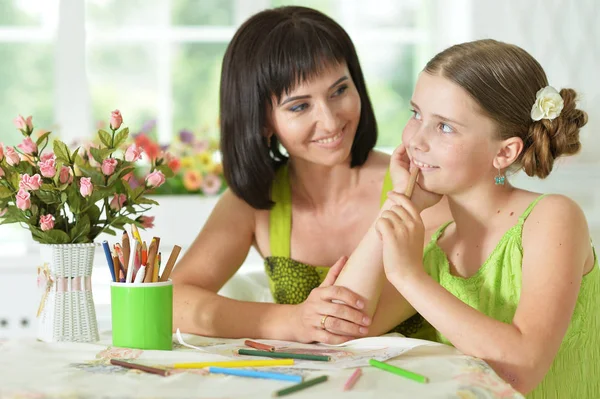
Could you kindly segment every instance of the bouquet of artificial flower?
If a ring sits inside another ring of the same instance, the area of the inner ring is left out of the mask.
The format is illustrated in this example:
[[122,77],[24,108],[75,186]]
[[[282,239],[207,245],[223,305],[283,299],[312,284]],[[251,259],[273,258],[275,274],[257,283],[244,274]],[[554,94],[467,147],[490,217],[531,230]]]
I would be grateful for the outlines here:
[[142,150],[134,144],[123,151],[118,148],[128,139],[129,128],[121,128],[123,121],[120,111],[112,111],[110,122],[110,132],[98,130],[99,145],[83,151],[80,147],[72,151],[60,139],[52,142],[52,151],[46,151],[52,132],[45,132],[32,139],[33,128],[32,117],[24,118],[20,116],[13,121],[24,137],[23,142],[15,147],[0,145],[0,224],[17,223],[30,230],[34,240],[43,244],[92,243],[100,233],[116,234],[115,230],[121,230],[127,224],[135,224],[140,227],[145,227],[141,214],[158,203],[144,196],[151,190],[162,185],[173,174],[169,168],[163,165],[152,165],[142,185],[132,188],[127,179],[135,168],[135,163],[141,158]]

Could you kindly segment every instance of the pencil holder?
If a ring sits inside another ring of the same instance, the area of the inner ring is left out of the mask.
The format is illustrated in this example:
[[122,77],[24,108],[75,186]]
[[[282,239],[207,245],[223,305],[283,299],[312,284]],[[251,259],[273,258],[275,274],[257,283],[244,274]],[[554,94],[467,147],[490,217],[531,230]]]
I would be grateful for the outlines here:
[[46,342],[57,342],[61,341],[76,342],[93,342],[99,339],[97,323],[91,285],[95,244],[71,244],[41,245],[40,252],[43,264],[38,269],[38,286],[41,291],[41,298],[37,313],[38,322],[37,329],[37,338]]
[[114,346],[121,347],[154,350],[172,350],[172,323],[173,289],[171,281],[153,283],[111,283],[112,342]]

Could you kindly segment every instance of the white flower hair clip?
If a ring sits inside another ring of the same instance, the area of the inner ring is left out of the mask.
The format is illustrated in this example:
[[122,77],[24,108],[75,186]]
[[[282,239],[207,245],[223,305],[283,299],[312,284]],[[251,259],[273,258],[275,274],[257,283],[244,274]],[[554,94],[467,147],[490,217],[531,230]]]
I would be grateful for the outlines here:
[[531,117],[534,121],[538,121],[544,119],[552,120],[559,116],[564,106],[564,102],[559,92],[551,86],[546,86],[538,91],[536,94],[536,100],[531,111]]

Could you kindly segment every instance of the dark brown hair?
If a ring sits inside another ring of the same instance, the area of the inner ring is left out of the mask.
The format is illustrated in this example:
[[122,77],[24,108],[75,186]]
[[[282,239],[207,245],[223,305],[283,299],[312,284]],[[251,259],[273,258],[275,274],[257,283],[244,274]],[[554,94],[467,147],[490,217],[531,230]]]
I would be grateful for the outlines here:
[[560,94],[564,102],[564,107],[559,116],[552,120],[544,119],[534,122],[531,117],[531,110],[536,100],[536,92],[549,85],[546,75],[540,64],[528,53],[520,47],[489,39],[455,45],[443,51],[430,60],[424,69],[427,73],[444,76],[465,89],[480,106],[485,114],[495,120],[498,125],[498,136],[503,140],[512,137],[521,137],[525,147],[513,165],[517,168],[522,167],[529,176],[547,177],[552,169],[555,159],[562,155],[571,155],[580,151],[579,131],[587,122],[587,113],[578,109],[576,104],[577,94],[573,89],[561,89]]
[[377,128],[375,118],[356,51],[351,39],[341,26],[324,14],[310,8],[290,6],[262,11],[248,19],[238,30],[229,44],[223,59],[220,94],[220,113],[221,145],[224,172],[228,185],[234,193],[256,209],[270,209],[273,205],[270,192],[276,169],[289,159],[281,152],[275,135],[268,146],[265,134],[267,123],[267,113],[271,106],[273,95],[280,101],[282,95],[291,91],[297,84],[311,79],[327,68],[336,65],[346,64],[361,99],[361,113],[351,152],[351,167],[363,165],[377,140]]

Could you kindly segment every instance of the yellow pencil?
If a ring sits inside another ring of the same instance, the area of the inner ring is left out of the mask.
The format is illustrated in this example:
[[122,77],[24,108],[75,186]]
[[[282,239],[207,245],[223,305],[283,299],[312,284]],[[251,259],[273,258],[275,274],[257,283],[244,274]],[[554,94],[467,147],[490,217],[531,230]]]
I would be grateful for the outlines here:
[[226,368],[247,367],[266,367],[277,366],[294,365],[294,359],[277,359],[273,360],[251,360],[229,361],[223,361],[187,363],[178,363],[171,366],[176,369],[195,369],[209,367],[222,367]]
[[136,225],[134,224],[131,225],[132,234],[137,241],[142,245],[142,240],[138,229]]
[[159,264],[160,254],[158,254],[155,258],[152,282],[158,282],[159,270],[160,266]]

